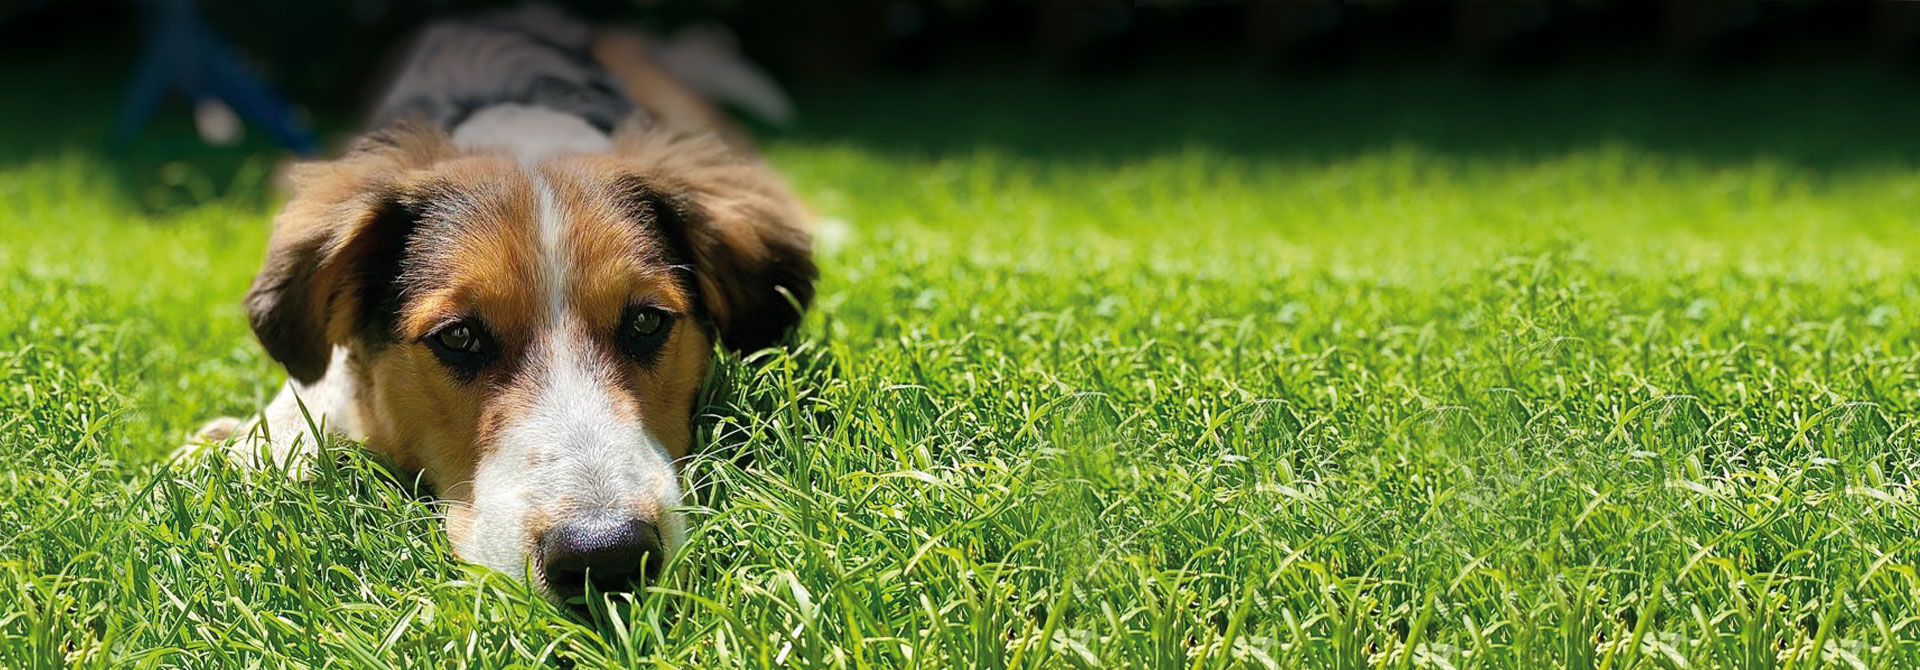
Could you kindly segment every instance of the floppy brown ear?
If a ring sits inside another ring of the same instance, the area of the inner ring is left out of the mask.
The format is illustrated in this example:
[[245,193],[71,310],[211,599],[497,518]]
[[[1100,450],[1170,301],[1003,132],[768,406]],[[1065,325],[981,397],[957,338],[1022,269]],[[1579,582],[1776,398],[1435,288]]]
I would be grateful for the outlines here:
[[367,136],[338,160],[298,165],[291,174],[293,194],[276,221],[267,256],[244,301],[252,328],[267,352],[301,383],[311,383],[325,375],[333,345],[347,342],[360,329],[379,320],[374,312],[383,307],[375,288],[396,273],[400,254],[417,216],[405,187],[408,171],[426,165],[447,146],[443,134],[418,126],[403,126]]
[[818,272],[812,257],[806,210],[769,168],[754,159],[736,152],[712,135],[679,135],[628,127],[617,139],[617,152],[635,181],[625,188],[631,197],[647,199],[658,227],[692,264],[701,300],[725,345],[743,353],[776,344],[799,320],[812,299]]

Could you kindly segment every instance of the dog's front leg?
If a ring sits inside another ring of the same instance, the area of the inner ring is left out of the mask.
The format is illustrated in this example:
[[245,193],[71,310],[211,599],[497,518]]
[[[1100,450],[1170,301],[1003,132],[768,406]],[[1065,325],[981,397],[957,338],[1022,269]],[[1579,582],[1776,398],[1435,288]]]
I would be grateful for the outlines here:
[[318,441],[315,429],[334,436],[358,440],[365,438],[355,399],[356,391],[352,373],[348,369],[346,348],[335,348],[326,376],[311,384],[302,384],[290,379],[262,412],[250,419],[224,417],[210,421],[198,430],[195,436],[204,444],[227,442],[226,453],[233,461],[253,468],[284,467],[295,473],[304,473],[317,454]]

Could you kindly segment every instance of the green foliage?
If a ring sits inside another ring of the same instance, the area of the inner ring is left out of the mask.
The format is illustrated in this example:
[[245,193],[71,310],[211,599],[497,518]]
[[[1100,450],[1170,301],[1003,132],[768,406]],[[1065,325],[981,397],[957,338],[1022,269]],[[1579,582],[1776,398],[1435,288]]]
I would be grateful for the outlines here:
[[[163,457],[201,419],[257,409],[280,378],[249,336],[237,303],[265,243],[267,160],[222,154],[148,170],[37,136],[0,168],[0,546],[0,667],[1181,667],[1446,668],[1911,667],[1920,660],[1916,630],[1920,356],[1914,345],[1920,167],[1854,124],[1804,127],[1775,148],[1747,136],[1807,109],[1801,91],[1842,85],[1786,78],[1697,90],[1675,83],[1608,80],[1643,106],[1568,107],[1555,94],[1484,82],[1301,83],[1284,92],[1229,81],[1178,86],[1115,83],[1055,92],[1020,83],[929,84],[818,102],[812,124],[769,140],[768,153],[823,215],[821,300],[794,347],[720,364],[697,422],[704,453],[687,467],[694,535],[665,585],[582,618],[555,609],[505,576],[455,563],[413,480],[349,449],[310,484],[208,462],[168,465]],[[1485,99],[1505,100],[1516,120],[1499,136],[1474,114]],[[1774,104],[1745,119],[1716,117],[1721,100]],[[1356,109],[1330,140],[1310,128]],[[1205,112],[1166,114],[1169,90]]]

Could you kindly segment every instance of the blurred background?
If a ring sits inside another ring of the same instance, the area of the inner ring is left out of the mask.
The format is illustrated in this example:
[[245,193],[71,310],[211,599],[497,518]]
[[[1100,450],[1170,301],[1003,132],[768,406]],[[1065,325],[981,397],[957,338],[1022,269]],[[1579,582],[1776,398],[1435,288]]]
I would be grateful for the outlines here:
[[[1732,68],[1832,62],[1879,63],[1907,69],[1920,64],[1920,3],[1902,1],[1750,0],[1151,0],[1130,3],[1093,0],[831,0],[819,3],[778,0],[578,0],[558,3],[589,19],[638,21],[664,29],[701,21],[721,21],[736,32],[749,53],[790,83],[824,85],[872,76],[1015,69],[1081,74],[1240,69],[1282,74],[1306,74],[1447,64],[1495,70],[1633,65]],[[364,81],[390,45],[431,16],[457,10],[517,4],[444,0],[304,2],[200,1],[198,6],[207,19],[293,96],[319,104],[336,98],[342,83]],[[124,0],[8,0],[0,3],[0,54],[13,58],[42,54],[131,55],[139,39],[134,3]]]
[[[1920,140],[1903,131],[1920,108],[1920,2],[1783,0],[1149,0],[1131,3],[1091,0],[579,0],[555,3],[589,20],[629,22],[663,36],[703,24],[727,26],[743,52],[788,90],[797,104],[798,120],[781,128],[757,121],[762,137],[836,142],[936,156],[994,146],[1024,156],[1080,156],[1112,163],[1194,145],[1233,156],[1323,159],[1409,145],[1465,155],[1549,155],[1607,140],[1710,159],[1765,155],[1817,169],[1864,161],[1905,163],[1920,153]],[[324,152],[356,127],[388,64],[408,36],[433,16],[521,3],[444,0],[305,2],[222,0],[0,0],[0,124],[0,164],[71,150],[112,150],[121,186],[149,210],[250,192],[270,170],[258,164],[281,151]],[[183,8],[195,14],[217,56],[262,83],[283,106],[290,130],[280,133],[227,117],[235,131],[227,147],[211,151],[207,122],[172,87],[140,110],[139,84],[163,16]]]
[[[732,28],[747,54],[797,90],[828,89],[882,77],[1019,72],[1064,78],[1233,71],[1279,78],[1443,67],[1494,73],[1628,67],[1715,71],[1845,64],[1920,71],[1920,3],[1903,1],[1743,0],[1151,0],[1130,3],[1093,0],[706,0],[580,0],[557,3],[586,18],[637,22],[663,32],[714,20]],[[243,58],[295,104],[324,115],[352,110],[395,45],[429,17],[454,11],[517,4],[444,0],[304,2],[201,0],[197,9]],[[12,62],[52,59],[131,64],[143,39],[136,2],[128,0],[0,0],[0,56]]]

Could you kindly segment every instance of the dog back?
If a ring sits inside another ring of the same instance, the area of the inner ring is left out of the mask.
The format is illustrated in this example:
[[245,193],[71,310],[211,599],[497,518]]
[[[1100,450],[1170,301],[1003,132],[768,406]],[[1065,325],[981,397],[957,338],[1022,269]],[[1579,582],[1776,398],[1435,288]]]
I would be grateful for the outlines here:
[[450,132],[484,109],[506,105],[542,108],[576,117],[606,134],[636,111],[636,106],[621,91],[614,80],[594,59],[589,49],[593,30],[581,21],[541,4],[518,9],[440,21],[425,29],[408,50],[371,119],[376,127],[404,119],[422,118]]

